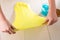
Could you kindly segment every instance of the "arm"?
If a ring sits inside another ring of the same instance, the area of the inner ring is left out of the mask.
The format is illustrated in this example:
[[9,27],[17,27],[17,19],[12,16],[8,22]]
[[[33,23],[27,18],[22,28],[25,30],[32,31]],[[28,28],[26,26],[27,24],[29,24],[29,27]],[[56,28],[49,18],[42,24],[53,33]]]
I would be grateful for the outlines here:
[[49,8],[50,14],[49,12],[50,15],[55,14],[56,16],[56,9],[55,0],[49,0]]
[[9,33],[10,34],[15,33],[13,30],[13,29],[9,22],[8,22],[3,14],[1,7],[0,5],[0,31]]
[[5,22],[7,21],[5,18],[1,9],[1,5],[0,8],[0,21],[2,24],[2,21]]
[[49,12],[46,18],[46,22],[48,22],[48,25],[52,25],[53,24],[57,21],[57,17],[56,10],[55,0],[48,0],[49,2]]

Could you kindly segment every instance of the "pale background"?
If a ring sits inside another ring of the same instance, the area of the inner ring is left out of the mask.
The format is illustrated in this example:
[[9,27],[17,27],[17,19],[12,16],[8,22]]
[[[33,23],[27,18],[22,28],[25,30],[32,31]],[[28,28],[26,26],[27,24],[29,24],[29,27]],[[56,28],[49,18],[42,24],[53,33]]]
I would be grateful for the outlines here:
[[[48,26],[44,26],[40,28],[31,29],[27,30],[19,31],[15,34],[14,35],[10,35],[5,33],[0,32],[1,40],[60,40],[60,18],[59,18],[57,23],[53,24],[55,25],[50,26],[46,27]],[[11,22],[12,18],[11,17],[13,13],[13,7],[16,2],[21,1],[28,3],[31,5],[32,10],[36,12],[37,13],[41,12],[40,11],[40,9],[42,1],[38,0],[0,0],[2,8],[3,11],[7,19]],[[59,5],[60,1],[60,0],[56,0],[56,6],[59,10],[60,8],[60,3]],[[46,1],[44,0],[44,4]],[[47,3],[48,3],[48,2],[47,1]]]

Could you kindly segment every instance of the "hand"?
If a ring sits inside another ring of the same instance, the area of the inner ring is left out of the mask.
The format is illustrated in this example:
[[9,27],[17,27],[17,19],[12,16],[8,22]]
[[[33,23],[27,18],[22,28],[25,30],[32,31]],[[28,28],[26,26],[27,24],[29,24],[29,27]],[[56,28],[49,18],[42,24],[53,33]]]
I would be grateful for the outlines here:
[[14,34],[15,32],[14,31],[14,27],[9,24],[8,22],[2,21],[0,24],[0,31],[5,32],[10,34]]
[[14,34],[15,33],[14,31],[15,27],[14,29],[13,27],[7,20],[3,14],[1,7],[0,5],[0,31],[5,32],[10,34]]
[[57,15],[55,11],[49,11],[48,15],[47,15],[45,23],[47,23],[47,25],[51,25],[55,23],[56,21],[57,23]]

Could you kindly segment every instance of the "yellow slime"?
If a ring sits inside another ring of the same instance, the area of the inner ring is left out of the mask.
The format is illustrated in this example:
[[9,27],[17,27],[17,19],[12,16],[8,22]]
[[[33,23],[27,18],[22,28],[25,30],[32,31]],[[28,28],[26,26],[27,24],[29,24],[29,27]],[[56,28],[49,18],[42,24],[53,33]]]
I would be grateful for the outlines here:
[[13,24],[14,27],[19,30],[23,30],[31,28],[40,27],[42,26],[45,21],[45,18],[38,15],[36,14],[38,13],[33,12],[29,6],[29,5],[23,2],[17,2],[14,7],[15,14],[15,18],[12,24]]

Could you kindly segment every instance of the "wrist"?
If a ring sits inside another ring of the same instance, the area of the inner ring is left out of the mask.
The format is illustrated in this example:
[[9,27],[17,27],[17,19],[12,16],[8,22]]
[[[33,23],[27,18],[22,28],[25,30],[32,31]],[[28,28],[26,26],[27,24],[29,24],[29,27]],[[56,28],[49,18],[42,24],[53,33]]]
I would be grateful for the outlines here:
[[51,8],[51,10],[50,8],[48,14],[56,14],[56,9],[55,8]]

